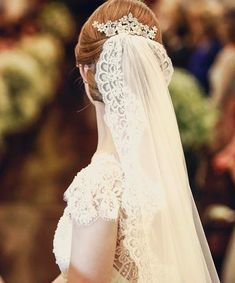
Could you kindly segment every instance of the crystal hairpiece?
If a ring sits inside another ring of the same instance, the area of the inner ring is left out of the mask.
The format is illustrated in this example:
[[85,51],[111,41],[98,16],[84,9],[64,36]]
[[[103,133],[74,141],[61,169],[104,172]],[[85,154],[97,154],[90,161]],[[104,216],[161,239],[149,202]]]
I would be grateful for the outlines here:
[[136,19],[138,18],[133,17],[132,13],[127,14],[129,15],[124,16],[118,20],[114,21],[109,21],[105,23],[99,23],[98,21],[94,21],[92,25],[100,32],[103,33],[108,37],[110,37],[118,34],[125,33],[132,35],[137,35],[145,37],[150,39],[154,39],[158,30],[156,26],[154,26],[151,28],[147,25],[145,25],[141,23]]

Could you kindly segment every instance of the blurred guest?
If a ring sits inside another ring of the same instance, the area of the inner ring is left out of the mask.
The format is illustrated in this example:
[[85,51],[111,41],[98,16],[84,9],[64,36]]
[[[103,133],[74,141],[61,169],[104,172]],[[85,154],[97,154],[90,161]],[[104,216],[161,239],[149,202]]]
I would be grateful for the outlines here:
[[204,6],[194,11],[189,14],[190,20],[190,27],[193,39],[195,45],[194,50],[191,57],[189,61],[188,69],[199,81],[208,95],[209,92],[209,87],[208,72],[216,57],[218,52],[221,48],[221,45],[218,39],[217,32],[217,15],[213,12],[207,8],[205,10]]
[[214,156],[213,161],[214,168],[219,172],[219,171],[222,172],[226,171],[230,172],[231,177],[235,185],[235,135],[234,133],[232,140],[227,145]]
[[212,89],[211,94],[212,99],[221,111],[221,115],[217,129],[218,133],[217,146],[220,150],[216,155],[214,159],[214,165],[217,170],[224,171],[229,171],[235,183],[235,28],[234,30],[235,22],[235,8],[225,11],[220,26],[220,35],[224,43],[224,46],[219,55],[210,72],[210,76]]
[[166,30],[164,34],[164,38],[163,39],[169,55],[172,61],[173,65],[179,67],[183,68],[187,68],[187,65],[192,51],[192,47],[190,42],[189,27],[186,8],[177,2],[172,8],[167,11],[170,16],[168,20],[168,25]]
[[234,95],[235,87],[235,28],[234,30],[235,24],[235,8],[225,11],[219,26],[219,33],[221,40],[224,44],[223,48],[218,55],[218,57],[213,65],[210,73],[211,85],[212,87],[211,92],[213,100],[219,105],[224,104],[228,96],[232,94]]
[[[219,26],[219,34],[224,45],[210,71],[211,91],[211,98],[221,111],[219,122],[217,126],[217,137],[216,146],[218,150],[213,159],[213,163],[214,167],[217,172],[224,172],[226,171],[230,173],[231,178],[235,185],[235,32],[234,28],[235,24],[235,8],[225,11]],[[224,283],[235,283],[235,272],[234,268],[235,262],[235,229],[228,246],[223,266],[222,279]]]

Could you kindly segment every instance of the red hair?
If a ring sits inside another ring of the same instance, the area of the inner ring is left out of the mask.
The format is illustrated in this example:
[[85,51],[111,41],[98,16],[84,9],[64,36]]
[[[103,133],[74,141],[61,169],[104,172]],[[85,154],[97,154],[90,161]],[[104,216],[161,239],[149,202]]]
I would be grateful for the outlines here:
[[95,70],[95,64],[99,57],[102,50],[102,47],[107,38],[105,34],[100,32],[95,28],[92,25],[94,21],[98,21],[100,23],[105,23],[110,20],[113,21],[117,20],[130,13],[140,22],[149,26],[150,27],[156,26],[158,30],[154,40],[162,43],[162,39],[158,21],[154,14],[147,5],[140,1],[134,0],[109,0],[96,9],[92,15],[88,19],[83,26],[79,36],[78,42],[75,51],[77,65],[79,64],[86,65],[84,64],[91,66],[87,74],[87,80],[91,94],[94,100],[103,101],[98,91],[96,83],[94,78]]

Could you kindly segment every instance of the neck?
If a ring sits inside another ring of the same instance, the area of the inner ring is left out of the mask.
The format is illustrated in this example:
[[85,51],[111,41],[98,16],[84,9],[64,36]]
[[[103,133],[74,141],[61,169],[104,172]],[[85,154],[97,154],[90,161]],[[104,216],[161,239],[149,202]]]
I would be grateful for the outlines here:
[[103,103],[101,102],[96,101],[95,103],[96,115],[97,120],[98,140],[96,153],[104,153],[102,152],[114,153],[115,151],[115,147],[113,141],[112,136],[109,129],[106,124],[104,120],[105,108]]

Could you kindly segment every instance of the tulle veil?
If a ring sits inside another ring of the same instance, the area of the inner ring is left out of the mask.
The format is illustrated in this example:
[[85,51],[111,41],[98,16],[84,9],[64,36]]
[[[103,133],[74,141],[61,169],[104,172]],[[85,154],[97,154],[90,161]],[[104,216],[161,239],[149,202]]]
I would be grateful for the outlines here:
[[162,44],[141,36],[125,34],[111,36],[104,44],[102,52],[96,66],[96,81],[105,104],[105,120],[112,134],[118,156],[125,175],[124,192],[122,198],[122,207],[127,216],[126,220],[123,224],[125,232],[125,245],[138,268],[138,283],[216,283],[220,282],[215,268],[193,197],[191,192],[183,150],[176,118],[168,87],[173,71],[171,62]]

